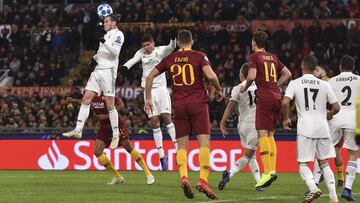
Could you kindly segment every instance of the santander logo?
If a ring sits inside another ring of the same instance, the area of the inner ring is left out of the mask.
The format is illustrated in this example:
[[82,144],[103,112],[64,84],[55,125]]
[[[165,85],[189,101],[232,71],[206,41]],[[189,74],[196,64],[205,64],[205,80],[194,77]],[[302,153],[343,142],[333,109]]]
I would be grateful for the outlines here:
[[41,169],[48,170],[63,170],[67,168],[69,164],[69,159],[65,156],[61,154],[59,149],[55,141],[52,141],[52,143],[50,147],[48,148],[48,152],[40,157],[38,160],[38,164]]

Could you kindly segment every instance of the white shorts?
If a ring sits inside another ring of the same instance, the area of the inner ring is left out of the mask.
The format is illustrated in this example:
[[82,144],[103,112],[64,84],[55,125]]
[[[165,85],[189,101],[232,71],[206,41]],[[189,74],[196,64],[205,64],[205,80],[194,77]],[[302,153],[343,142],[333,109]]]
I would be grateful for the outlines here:
[[334,147],[330,138],[309,138],[298,134],[297,139],[297,161],[300,162],[310,162],[314,161],[315,157],[315,153],[318,160],[323,160],[336,157]]
[[[163,113],[167,113],[171,114],[171,100],[169,92],[166,86],[160,86],[159,87],[155,87],[151,90],[153,106],[153,110],[152,114],[148,114],[148,117],[157,116],[158,116]],[[144,99],[145,97],[145,92],[144,94]]]
[[243,122],[240,124],[239,122],[238,126],[238,129],[241,141],[242,146],[248,149],[255,150],[257,149],[258,143],[258,135],[257,131],[255,127],[255,122]]
[[115,71],[115,68],[110,68],[106,69],[96,69],[92,72],[88,81],[86,85],[85,90],[89,90],[95,92],[100,96],[102,92],[104,96],[116,97],[115,96],[115,82],[117,74]]
[[329,125],[330,129],[330,133],[333,143],[334,146],[338,144],[343,137],[343,139],[344,143],[342,147],[350,150],[355,151],[359,150],[359,148],[355,141],[355,137],[354,130],[350,129],[343,128],[339,128],[335,126],[331,125]]

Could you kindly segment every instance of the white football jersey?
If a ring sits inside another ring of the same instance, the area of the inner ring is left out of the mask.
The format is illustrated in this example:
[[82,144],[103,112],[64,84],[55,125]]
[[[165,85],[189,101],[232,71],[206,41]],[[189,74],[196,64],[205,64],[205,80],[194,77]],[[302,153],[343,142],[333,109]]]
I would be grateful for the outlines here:
[[334,115],[333,119],[329,121],[330,124],[340,128],[355,129],[355,109],[356,97],[360,90],[360,77],[350,72],[343,72],[338,75],[330,79],[329,82],[341,106],[340,111],[335,115]]
[[[133,58],[132,58],[124,64],[129,70],[132,66],[141,61],[142,63],[142,69],[143,69],[141,85],[144,89],[145,85],[146,79],[149,74],[153,69],[157,65],[161,62],[161,60],[173,52],[173,51],[176,47],[176,42],[175,40],[171,40],[169,44],[166,46],[159,46],[155,47],[155,48],[151,54],[145,54],[143,49],[139,49],[135,54]],[[153,83],[153,87],[163,86],[167,86],[166,77],[165,73],[162,73],[154,79]]]
[[327,102],[333,104],[338,101],[335,95],[328,82],[320,80],[311,74],[304,74],[303,76],[290,82],[286,90],[285,96],[291,99],[294,99],[296,105],[298,121],[297,122],[297,131],[298,135],[300,135],[311,138],[329,138],[330,136],[328,123],[327,118]]
[[118,29],[117,28],[109,31],[104,35],[105,43],[99,43],[99,47],[97,53],[94,57],[98,64],[95,69],[102,69],[115,68],[115,70],[117,70],[119,61],[119,56],[122,46],[124,42],[124,36],[122,32]]
[[252,83],[248,89],[244,93],[240,93],[240,88],[241,86],[245,86],[246,82],[247,81],[243,81],[242,83],[238,85],[233,87],[230,100],[238,102],[239,122],[239,123],[244,122],[255,122],[256,108],[256,92],[257,88],[255,82]]

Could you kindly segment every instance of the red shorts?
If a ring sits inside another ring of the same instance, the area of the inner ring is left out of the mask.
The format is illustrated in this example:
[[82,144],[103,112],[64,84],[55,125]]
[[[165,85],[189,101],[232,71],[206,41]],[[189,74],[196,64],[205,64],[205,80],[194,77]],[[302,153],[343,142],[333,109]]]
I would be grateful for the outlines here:
[[[112,128],[109,120],[109,122],[107,125],[101,124],[99,129],[96,135],[96,139],[98,139],[104,141],[107,148],[110,144],[112,139]],[[121,146],[121,142],[129,139],[128,129],[127,128],[124,119],[121,119],[119,116],[119,145],[117,146]]]
[[281,115],[281,99],[272,99],[274,100],[269,100],[265,102],[260,102],[262,101],[257,100],[256,109],[256,129],[259,130],[274,130],[278,125],[280,121]]
[[174,109],[174,122],[176,133],[176,138],[180,138],[185,136],[189,136],[193,131],[195,135],[204,134],[210,134],[210,119],[208,107],[207,103],[201,102],[203,103],[187,103],[175,106]]

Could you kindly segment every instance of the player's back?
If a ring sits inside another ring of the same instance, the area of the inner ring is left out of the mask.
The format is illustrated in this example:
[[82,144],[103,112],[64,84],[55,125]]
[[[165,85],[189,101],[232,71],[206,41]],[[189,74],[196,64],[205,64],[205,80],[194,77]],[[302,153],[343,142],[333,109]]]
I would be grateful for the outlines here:
[[257,88],[254,82],[251,85],[244,93],[240,93],[240,88],[241,86],[245,86],[246,81],[243,81],[242,83],[236,86],[232,89],[231,96],[230,100],[238,102],[239,120],[240,123],[245,122],[250,122],[254,123],[255,121],[256,107],[256,94]]
[[204,65],[209,65],[209,62],[205,54],[201,52],[189,49],[181,49],[175,52],[164,58],[162,62],[156,67],[160,73],[167,71],[171,79],[173,94],[173,102],[174,106],[187,103],[196,103],[207,102],[208,98],[206,90],[203,82],[204,78],[204,74],[202,69]]
[[298,118],[297,128],[298,130],[298,134],[308,137],[317,138],[324,138],[329,137],[329,128],[327,122],[327,112],[326,105],[328,101],[331,104],[337,101],[335,96],[328,82],[320,80],[311,74],[306,74],[301,77],[297,79],[290,82],[286,91],[286,95],[295,99],[296,106]]
[[360,77],[350,72],[343,72],[338,75],[330,79],[329,82],[340,104],[340,111],[335,115],[334,115],[333,119],[329,121],[329,123],[338,127],[351,129],[355,129],[355,109],[356,97],[359,93],[360,89]]
[[248,56],[249,67],[257,69],[257,73],[255,81],[258,89],[258,96],[257,98],[261,101],[271,100],[276,99],[281,99],[281,94],[279,89],[277,86],[277,82],[280,76],[279,77],[282,68],[285,67],[277,58],[277,57],[270,53],[265,51],[260,51],[252,54]]

